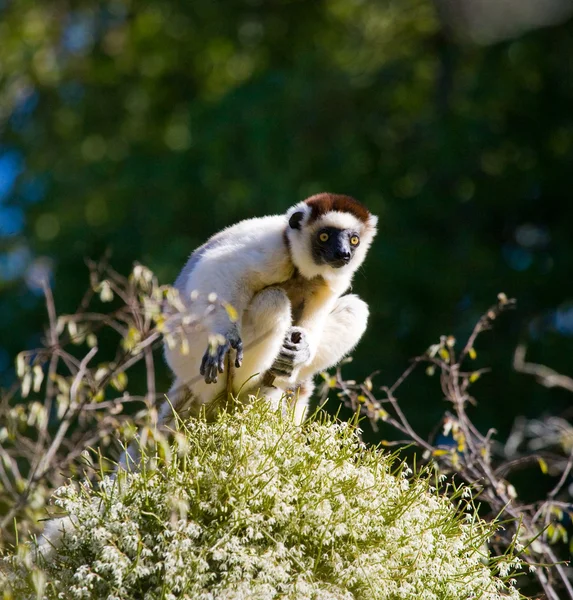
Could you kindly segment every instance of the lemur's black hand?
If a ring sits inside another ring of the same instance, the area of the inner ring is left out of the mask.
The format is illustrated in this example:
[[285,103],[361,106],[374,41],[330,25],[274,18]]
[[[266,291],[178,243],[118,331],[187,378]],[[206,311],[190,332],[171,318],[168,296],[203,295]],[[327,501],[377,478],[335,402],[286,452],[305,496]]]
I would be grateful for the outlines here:
[[243,343],[237,331],[233,328],[225,337],[223,342],[215,345],[211,344],[203,356],[200,368],[200,373],[205,379],[205,383],[216,383],[218,373],[223,373],[225,360],[227,354],[231,348],[236,349],[235,367],[240,368],[243,358]]
[[307,362],[310,357],[310,349],[305,330],[300,327],[293,326],[288,331],[280,351],[270,370],[275,376],[284,376],[289,377],[293,372],[295,368]]

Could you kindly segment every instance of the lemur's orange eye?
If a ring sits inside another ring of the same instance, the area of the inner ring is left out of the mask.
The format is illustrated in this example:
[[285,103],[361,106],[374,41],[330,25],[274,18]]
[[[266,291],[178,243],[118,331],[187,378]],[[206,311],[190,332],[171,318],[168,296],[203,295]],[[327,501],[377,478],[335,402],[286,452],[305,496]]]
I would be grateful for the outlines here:
[[322,242],[326,242],[329,238],[329,234],[325,232],[321,232],[319,236],[319,240]]
[[360,240],[358,236],[355,235],[350,238],[350,243],[354,246],[358,245]]

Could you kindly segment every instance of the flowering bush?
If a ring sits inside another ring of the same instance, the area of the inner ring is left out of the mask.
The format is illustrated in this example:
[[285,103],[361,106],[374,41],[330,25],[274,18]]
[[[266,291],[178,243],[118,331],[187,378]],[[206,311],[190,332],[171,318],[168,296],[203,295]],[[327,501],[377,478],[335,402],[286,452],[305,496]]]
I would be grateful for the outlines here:
[[273,412],[260,400],[234,414],[224,413],[213,424],[199,418],[180,425],[169,448],[159,446],[154,456],[147,456],[140,472],[120,472],[116,479],[106,477],[96,486],[71,484],[58,489],[56,503],[69,513],[75,525],[44,565],[44,577],[34,573],[35,597],[71,599],[145,600],[270,598],[323,599],[402,599],[520,598],[507,577],[515,564],[514,559],[488,557],[485,542],[494,529],[477,517],[467,488],[452,492],[449,499],[433,486],[429,473],[414,475],[395,457],[362,445],[353,426],[320,414],[302,427],[294,425],[289,416]]

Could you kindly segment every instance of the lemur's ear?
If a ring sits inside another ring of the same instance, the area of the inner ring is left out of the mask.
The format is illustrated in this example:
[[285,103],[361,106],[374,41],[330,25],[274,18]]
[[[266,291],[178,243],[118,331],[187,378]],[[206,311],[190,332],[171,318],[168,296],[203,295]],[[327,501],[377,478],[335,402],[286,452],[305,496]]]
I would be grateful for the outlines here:
[[289,226],[293,229],[300,229],[301,225],[301,223],[305,215],[303,211],[297,211],[292,214],[289,219]]

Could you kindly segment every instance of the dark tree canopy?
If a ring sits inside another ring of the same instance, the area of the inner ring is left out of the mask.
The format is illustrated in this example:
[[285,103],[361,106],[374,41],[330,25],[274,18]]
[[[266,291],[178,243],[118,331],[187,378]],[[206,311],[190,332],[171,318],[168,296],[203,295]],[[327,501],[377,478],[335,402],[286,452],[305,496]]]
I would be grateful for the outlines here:
[[[478,359],[495,370],[475,386],[490,424],[506,429],[515,415],[557,412],[571,400],[563,392],[536,387],[511,369],[512,351],[519,340],[527,340],[532,357],[563,372],[570,372],[573,301],[573,168],[573,22],[564,20],[550,27],[534,29],[486,45],[459,26],[443,2],[404,0],[400,2],[273,0],[176,2],[172,0],[44,2],[0,1],[0,340],[0,367],[7,382],[17,350],[35,345],[46,318],[37,281],[49,273],[59,311],[73,309],[86,282],[85,257],[98,258],[110,247],[114,268],[125,273],[136,259],[152,268],[164,283],[173,280],[188,254],[212,232],[243,218],[279,211],[320,190],[356,196],[380,217],[380,233],[354,288],[372,305],[371,326],[347,371],[360,378],[379,368],[378,382],[390,383],[413,357],[446,333],[462,337],[501,290],[518,299],[518,309],[479,342]],[[422,376],[403,390],[404,402],[420,406],[420,423],[432,428],[445,407]]]

